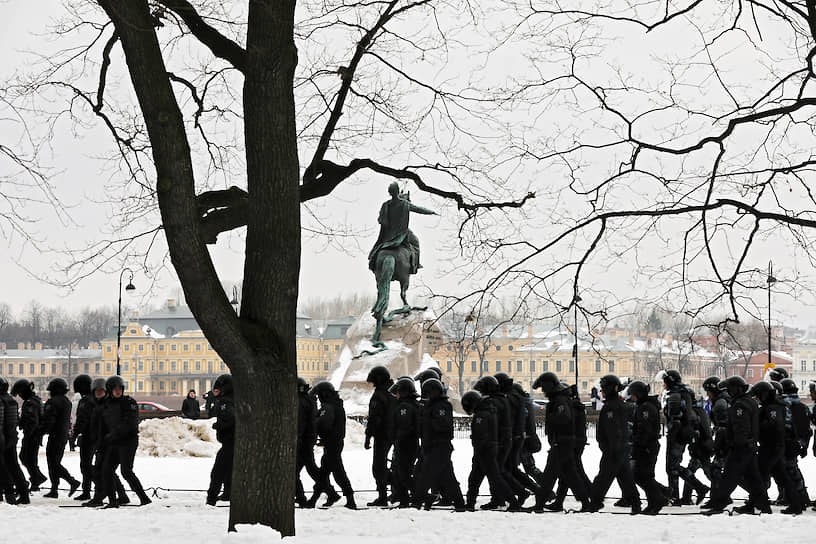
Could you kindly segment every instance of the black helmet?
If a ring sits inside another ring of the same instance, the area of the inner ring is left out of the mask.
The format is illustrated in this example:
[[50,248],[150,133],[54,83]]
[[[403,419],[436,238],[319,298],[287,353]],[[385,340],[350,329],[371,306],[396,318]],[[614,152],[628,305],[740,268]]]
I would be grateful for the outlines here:
[[508,393],[511,389],[513,385],[513,378],[507,374],[503,372],[499,372],[494,375],[499,385],[499,389],[501,392]]
[[771,383],[764,381],[759,381],[750,388],[749,395],[757,397],[762,403],[774,400],[776,396],[776,388]]
[[721,380],[716,376],[712,376],[705,379],[702,384],[703,389],[708,392],[716,392],[718,389],[718,385]]
[[607,374],[600,379],[600,388],[604,391],[611,390],[616,393],[622,391],[624,387],[620,379],[616,375],[612,374]]
[[108,393],[112,393],[115,388],[121,387],[123,391],[126,389],[124,381],[121,376],[115,375],[109,377],[106,382],[106,389]]
[[80,374],[74,379],[73,384],[73,390],[78,393],[82,395],[86,395],[90,393],[90,387],[92,382],[92,378],[86,374]]
[[105,378],[96,378],[92,381],[90,389],[92,393],[97,389],[107,390],[106,389],[106,382]]
[[782,395],[783,391],[781,383],[776,381],[772,381],[771,384],[774,388],[775,391],[777,395]]
[[680,374],[677,370],[672,369],[664,372],[662,379],[665,385],[669,387],[682,383],[682,378]]
[[309,392],[309,396],[316,396],[322,401],[328,400],[337,396],[336,390],[331,382],[327,381],[320,381],[311,388]]
[[472,390],[464,394],[461,399],[462,408],[468,415],[472,415],[476,407],[481,400],[483,396],[478,391]]
[[768,376],[771,381],[778,382],[784,379],[789,378],[789,375],[786,369],[781,367],[779,368],[773,368],[768,372]]
[[50,392],[52,396],[55,395],[63,395],[67,393],[69,389],[68,384],[65,379],[59,377],[51,380],[47,385],[46,390]]
[[390,373],[385,366],[378,365],[372,368],[368,374],[365,382],[372,383],[376,387],[382,386],[387,384],[391,379]]
[[7,393],[9,388],[9,384],[7,380],[5,378],[1,377],[0,378],[0,394],[5,394]]
[[745,380],[740,376],[735,375],[720,381],[717,387],[721,390],[726,390],[731,397],[737,397],[747,392],[749,387]]
[[512,385],[513,389],[523,396],[527,396],[528,394],[524,389],[524,388],[520,383],[516,382],[515,381]]
[[431,367],[424,370],[417,374],[414,378],[414,380],[419,381],[421,385],[425,380],[434,378],[440,380],[442,376],[441,374],[441,370],[435,367]]
[[540,388],[545,394],[559,390],[561,386],[558,378],[556,374],[552,372],[546,372],[537,377],[531,388],[536,389]]
[[304,378],[298,376],[297,381],[297,391],[300,393],[306,393],[309,391],[310,387],[308,383]]
[[429,378],[422,383],[421,390],[422,397],[431,400],[442,397],[444,394],[444,386],[440,380],[436,378]]
[[[16,380],[11,389],[11,395],[18,396],[24,400],[30,398],[33,393],[34,387],[34,383],[24,378]],[[4,378],[0,378],[1,381]]]
[[220,390],[220,395],[227,396],[231,396],[234,390],[233,381],[231,374],[223,374],[218,376],[212,386],[212,389],[216,389]]
[[789,378],[784,378],[786,379],[781,380],[780,385],[781,385],[783,394],[790,395],[798,393],[798,387],[795,382],[795,381]]
[[402,376],[389,388],[389,392],[394,395],[398,394],[402,397],[416,397],[417,394],[414,379],[408,376]]
[[498,380],[493,376],[487,375],[479,379],[474,385],[474,389],[484,395],[494,395],[500,391],[500,386]]
[[629,383],[627,389],[629,396],[636,396],[639,401],[647,398],[650,391],[650,385],[640,380],[636,380]]

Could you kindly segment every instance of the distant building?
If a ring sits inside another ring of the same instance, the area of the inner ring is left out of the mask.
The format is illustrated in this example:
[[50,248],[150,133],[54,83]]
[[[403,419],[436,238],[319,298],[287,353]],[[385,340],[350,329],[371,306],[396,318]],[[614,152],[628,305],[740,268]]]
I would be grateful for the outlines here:
[[62,377],[71,385],[76,375],[83,373],[94,375],[103,375],[104,369],[101,360],[101,350],[98,345],[93,345],[88,348],[80,349],[77,345],[59,349],[44,348],[38,343],[33,349],[28,345],[21,345],[16,349],[0,349],[0,374],[12,385],[17,379],[25,378],[33,382],[37,391],[42,393],[50,380],[57,377]]
[[[743,377],[748,384],[753,384],[763,380],[765,375],[765,369],[768,362],[768,350],[755,353],[746,361],[744,357],[736,357],[730,360],[728,367],[729,368],[728,375],[738,375]],[[789,374],[793,374],[793,357],[788,353],[776,351],[771,351],[771,363],[773,363],[775,368],[782,368],[789,372]]]
[[792,359],[791,378],[795,380],[801,392],[807,392],[809,383],[816,380],[816,329],[809,329],[804,336],[793,343],[792,350]]

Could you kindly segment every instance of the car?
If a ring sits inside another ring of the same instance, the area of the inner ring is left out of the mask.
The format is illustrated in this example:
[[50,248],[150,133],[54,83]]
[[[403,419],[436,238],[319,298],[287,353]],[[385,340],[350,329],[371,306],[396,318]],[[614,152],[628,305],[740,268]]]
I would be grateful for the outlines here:
[[158,403],[149,401],[142,401],[137,403],[138,409],[140,413],[146,413],[166,411],[171,411],[170,408]]

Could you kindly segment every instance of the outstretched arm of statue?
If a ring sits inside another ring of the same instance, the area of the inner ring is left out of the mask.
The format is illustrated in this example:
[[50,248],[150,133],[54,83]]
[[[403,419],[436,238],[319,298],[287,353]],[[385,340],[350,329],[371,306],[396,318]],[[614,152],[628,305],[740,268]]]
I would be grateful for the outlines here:
[[415,205],[409,202],[410,207],[410,211],[412,212],[429,215],[436,215],[438,214],[434,211],[418,206]]

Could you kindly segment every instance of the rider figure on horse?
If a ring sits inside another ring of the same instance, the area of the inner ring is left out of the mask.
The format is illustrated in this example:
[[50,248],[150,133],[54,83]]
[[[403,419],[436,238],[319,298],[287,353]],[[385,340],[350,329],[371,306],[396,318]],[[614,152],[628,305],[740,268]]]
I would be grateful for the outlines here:
[[376,272],[377,253],[382,249],[403,247],[408,250],[410,257],[410,273],[415,274],[420,267],[419,258],[420,252],[418,239],[408,227],[410,212],[431,215],[435,215],[435,212],[411,203],[408,196],[400,194],[398,182],[392,182],[387,189],[392,198],[383,204],[379,214],[380,234],[368,257],[370,270]]

